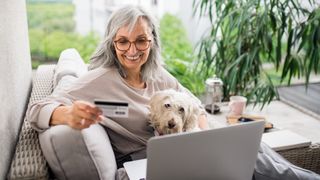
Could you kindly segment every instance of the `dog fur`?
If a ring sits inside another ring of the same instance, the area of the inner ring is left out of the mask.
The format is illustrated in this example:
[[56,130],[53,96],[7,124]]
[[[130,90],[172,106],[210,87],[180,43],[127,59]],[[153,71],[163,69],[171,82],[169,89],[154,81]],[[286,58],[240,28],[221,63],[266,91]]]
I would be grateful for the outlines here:
[[165,90],[157,92],[151,97],[150,102],[150,124],[158,133],[160,135],[176,133],[185,132],[196,131],[200,130],[198,126],[198,119],[200,112],[199,105],[194,101],[192,97],[185,93],[174,91],[176,90]]

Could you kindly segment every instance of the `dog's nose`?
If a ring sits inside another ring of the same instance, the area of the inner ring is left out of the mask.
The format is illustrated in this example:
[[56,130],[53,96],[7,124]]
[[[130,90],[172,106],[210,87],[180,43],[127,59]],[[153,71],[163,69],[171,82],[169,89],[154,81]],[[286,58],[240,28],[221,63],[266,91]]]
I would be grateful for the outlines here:
[[176,124],[174,120],[172,118],[168,123],[168,128],[170,129],[174,128]]

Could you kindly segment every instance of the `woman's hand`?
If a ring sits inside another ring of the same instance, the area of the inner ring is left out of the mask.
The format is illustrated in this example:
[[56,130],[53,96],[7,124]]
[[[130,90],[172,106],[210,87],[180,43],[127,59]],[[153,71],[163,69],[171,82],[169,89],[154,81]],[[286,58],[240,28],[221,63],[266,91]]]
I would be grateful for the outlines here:
[[79,130],[90,127],[90,125],[94,124],[101,121],[102,117],[101,118],[102,113],[101,109],[90,103],[85,101],[76,101],[70,106],[60,106],[55,109],[52,114],[50,122],[50,125],[54,125],[65,124],[75,129],[79,129]]
[[209,127],[206,115],[205,114],[201,114],[198,119],[198,124],[200,129],[205,130],[205,129],[209,129]]

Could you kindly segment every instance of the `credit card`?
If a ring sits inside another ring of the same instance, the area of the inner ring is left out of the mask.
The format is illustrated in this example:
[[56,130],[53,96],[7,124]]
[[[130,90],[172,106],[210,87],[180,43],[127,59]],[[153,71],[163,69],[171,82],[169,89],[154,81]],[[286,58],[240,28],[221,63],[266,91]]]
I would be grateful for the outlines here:
[[99,100],[94,100],[94,104],[100,108],[103,111],[103,115],[107,117],[118,117],[127,118],[128,116],[129,111],[128,110],[128,105],[130,105],[126,102],[117,102],[113,101]]

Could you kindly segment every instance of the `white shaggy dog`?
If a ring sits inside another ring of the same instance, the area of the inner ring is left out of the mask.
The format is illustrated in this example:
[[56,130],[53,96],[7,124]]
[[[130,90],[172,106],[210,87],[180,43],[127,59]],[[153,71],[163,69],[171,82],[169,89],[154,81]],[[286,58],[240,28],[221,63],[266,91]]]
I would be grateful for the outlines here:
[[163,90],[165,91],[160,91],[156,93],[151,97],[150,104],[150,123],[153,128],[161,135],[168,134],[192,131],[196,131],[200,130],[198,126],[198,119],[200,112],[199,105],[194,101],[192,97],[184,93],[171,90]]

